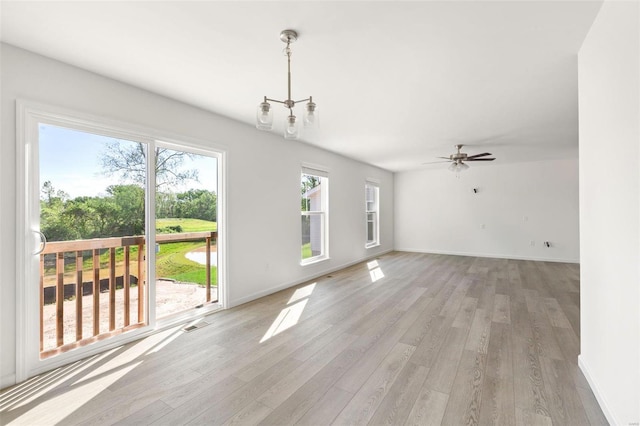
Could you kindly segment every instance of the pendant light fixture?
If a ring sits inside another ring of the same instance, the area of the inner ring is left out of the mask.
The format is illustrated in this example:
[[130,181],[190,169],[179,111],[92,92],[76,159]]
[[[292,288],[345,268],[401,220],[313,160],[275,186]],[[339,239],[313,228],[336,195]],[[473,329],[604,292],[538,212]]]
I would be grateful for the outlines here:
[[284,30],[280,33],[280,38],[286,45],[284,52],[287,57],[288,76],[287,81],[287,89],[288,87],[287,99],[283,101],[269,98],[265,96],[263,101],[258,106],[256,127],[261,130],[271,130],[273,127],[273,114],[270,102],[274,102],[282,104],[290,111],[286,118],[285,123],[284,137],[288,139],[297,139],[299,135],[299,125],[297,117],[294,114],[293,108],[297,103],[306,102],[303,121],[305,127],[311,127],[316,125],[318,118],[315,104],[310,96],[306,99],[294,101],[291,95],[291,50],[290,45],[297,40],[298,36],[296,31],[288,29]]

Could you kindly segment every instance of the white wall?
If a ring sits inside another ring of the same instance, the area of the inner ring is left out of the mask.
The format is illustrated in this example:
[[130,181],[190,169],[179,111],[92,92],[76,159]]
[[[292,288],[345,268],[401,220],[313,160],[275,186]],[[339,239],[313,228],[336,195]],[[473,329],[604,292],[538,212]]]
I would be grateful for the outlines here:
[[[457,178],[444,163],[441,168],[432,166],[428,169],[395,174],[395,233],[396,249],[401,250],[480,256],[576,262],[579,258],[578,213],[578,159],[510,164],[500,164],[499,148],[492,153],[498,158],[495,162],[485,165],[473,164]],[[552,244],[548,249],[543,244],[546,240]]]
[[580,365],[610,422],[619,425],[638,424],[640,420],[640,176],[639,68],[640,8],[638,2],[613,2],[605,1],[579,53],[580,189],[581,289],[581,346]]
[[[15,287],[26,283],[16,283],[15,228],[16,224],[15,209],[16,154],[15,102],[18,97],[201,140],[225,147],[228,153],[227,175],[228,195],[228,284],[230,305],[235,305],[380,253],[393,249],[393,174],[304,144],[259,131],[253,127],[114,81],[92,73],[3,44],[1,54],[1,97],[2,123],[0,151],[0,388],[13,383],[15,371]],[[330,175],[330,260],[304,267],[300,266],[300,168],[303,162],[325,166]],[[364,186],[366,178],[375,178],[381,181],[381,246],[366,250]]]

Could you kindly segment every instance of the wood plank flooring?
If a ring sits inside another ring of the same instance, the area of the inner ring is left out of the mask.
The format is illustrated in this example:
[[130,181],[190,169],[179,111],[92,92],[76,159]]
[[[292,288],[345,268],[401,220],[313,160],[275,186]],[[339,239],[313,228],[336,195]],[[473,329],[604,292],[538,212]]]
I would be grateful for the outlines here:
[[137,424],[336,425],[357,424],[392,425],[603,425],[608,424],[577,365],[579,346],[579,265],[396,252],[205,318],[211,324],[190,333],[175,328],[39,376],[0,392],[0,424],[130,425]]

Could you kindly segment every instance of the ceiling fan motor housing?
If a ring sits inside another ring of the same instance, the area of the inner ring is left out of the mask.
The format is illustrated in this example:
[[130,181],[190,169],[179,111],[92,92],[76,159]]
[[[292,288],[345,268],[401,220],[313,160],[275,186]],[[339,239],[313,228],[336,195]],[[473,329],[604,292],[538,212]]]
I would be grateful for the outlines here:
[[458,152],[458,153],[450,155],[450,159],[453,161],[457,161],[459,160],[463,161],[467,159],[467,154]]

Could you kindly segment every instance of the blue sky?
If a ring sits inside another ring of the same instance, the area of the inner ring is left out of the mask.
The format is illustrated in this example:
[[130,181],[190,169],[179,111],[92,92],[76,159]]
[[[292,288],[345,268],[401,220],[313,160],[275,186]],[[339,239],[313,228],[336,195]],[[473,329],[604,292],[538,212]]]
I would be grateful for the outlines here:
[[[122,183],[118,176],[105,176],[100,161],[101,156],[105,151],[106,143],[114,140],[114,138],[106,137],[50,125],[41,124],[39,128],[40,188],[45,181],[51,181],[56,190],[62,190],[72,197],[104,195],[108,186]],[[184,169],[197,169],[199,173],[199,182],[192,182],[180,188],[174,188],[174,192],[179,192],[193,188],[205,189],[217,192],[217,184],[216,159],[198,155],[192,160],[187,159],[183,164]],[[134,143],[126,140],[122,143]]]

